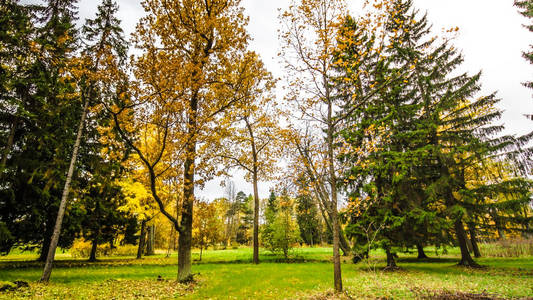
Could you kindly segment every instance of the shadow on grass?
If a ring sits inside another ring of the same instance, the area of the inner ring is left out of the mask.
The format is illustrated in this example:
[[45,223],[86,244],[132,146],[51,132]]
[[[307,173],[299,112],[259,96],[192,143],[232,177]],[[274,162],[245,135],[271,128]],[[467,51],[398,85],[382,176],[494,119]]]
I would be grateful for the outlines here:
[[[178,260],[166,258],[147,258],[143,259],[127,258],[108,258],[92,262],[85,260],[74,259],[70,260],[56,260],[54,263],[54,268],[79,268],[125,266],[152,265],[157,266],[175,266]],[[283,263],[287,264],[302,263],[327,263],[330,261],[322,259],[306,258],[302,256],[294,256],[286,258],[273,254],[265,254],[260,259],[260,263]],[[45,263],[33,260],[25,261],[4,261],[0,262],[0,270],[26,269],[31,268],[43,268]],[[205,259],[201,261],[197,260],[193,260],[193,265],[219,264],[252,264],[252,258],[248,259],[221,260]]]
[[401,257],[397,259],[398,264],[399,263],[456,263],[461,259],[449,257],[431,257],[423,259],[419,259],[415,257]]

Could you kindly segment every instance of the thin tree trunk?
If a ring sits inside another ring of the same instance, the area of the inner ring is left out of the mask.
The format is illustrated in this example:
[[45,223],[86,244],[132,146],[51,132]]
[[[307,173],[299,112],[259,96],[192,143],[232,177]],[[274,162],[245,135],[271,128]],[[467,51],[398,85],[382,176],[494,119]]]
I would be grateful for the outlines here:
[[199,261],[203,260],[202,259],[203,245],[200,245],[200,254]]
[[253,263],[258,265],[259,261],[259,206],[259,197],[257,179],[257,173],[254,173],[253,177],[254,200],[254,209],[253,232]]
[[389,248],[386,249],[387,265],[387,269],[396,269],[397,267],[394,256],[393,252],[392,254]]
[[148,235],[146,252],[145,256],[150,256],[155,254],[154,244],[155,234],[155,224],[154,226],[153,224],[148,227]]
[[93,239],[90,255],[88,261],[91,262],[95,262],[96,260],[97,244],[98,246],[97,239],[98,241],[98,236],[97,236]]
[[494,212],[491,214],[498,232],[499,238],[497,239],[502,240],[506,240],[506,235],[497,212]]
[[47,257],[48,257],[48,252],[50,247],[51,239],[51,235],[52,231],[50,231],[49,233],[47,229],[44,234],[42,245],[40,252],[39,258],[36,260],[40,262],[45,262]]
[[[320,199],[318,199],[319,196],[317,194],[317,198],[318,202],[320,211],[322,215],[323,219],[326,224],[327,228],[328,229],[333,233],[332,224],[331,226],[330,220],[332,219],[332,215],[331,211],[323,207],[328,204],[326,203],[322,203]],[[343,232],[340,228],[340,224],[339,226],[339,242],[340,242],[339,246],[343,253],[343,256],[348,256],[351,252],[350,247]]]
[[[335,159],[333,151],[333,144],[334,140],[333,136],[334,132],[334,127],[332,123],[332,116],[333,112],[331,99],[329,97],[329,90],[326,85],[326,91],[328,103],[328,120],[327,141],[328,153],[329,175],[329,181],[331,193],[331,207],[330,209],[332,217],[333,236],[333,252],[334,274],[334,288],[336,293],[339,293],[343,291],[342,282],[341,265],[340,261],[339,244],[340,226],[338,218],[337,205],[337,180],[335,170]],[[324,82],[327,82],[326,78]]]
[[145,245],[145,234],[146,224],[146,220],[143,220],[141,223],[141,230],[139,238],[139,243],[138,248],[137,255],[136,259],[141,259],[142,257]]
[[476,258],[480,258],[481,256],[480,250],[478,245],[475,227],[475,225],[474,223],[470,223],[468,227],[469,227],[470,239],[475,259]]
[[175,230],[174,226],[171,226],[171,230],[168,242],[166,258],[170,257],[171,249],[173,243],[174,235],[174,230]]
[[425,259],[429,257],[425,254],[424,249],[422,244],[418,243],[417,242],[417,246],[416,244],[418,254],[417,258],[420,259]]
[[254,194],[254,209],[253,232],[253,261],[254,265],[259,263],[259,237],[258,239],[259,231],[259,204],[258,181],[258,169],[257,165],[258,155],[255,142],[254,133],[251,125],[248,118],[244,118],[248,132],[251,141],[252,159],[253,166],[252,167],[253,190]]
[[51,241],[50,246],[42,276],[40,280],[42,282],[48,282],[51,274],[53,263],[58,242],[65,210],[72,178],[76,162],[84,126],[89,104],[88,98],[85,101],[81,118],[78,129],[75,143],[68,171],[66,180],[63,191],[61,200],[55,225]]
[[18,118],[14,117],[8,138],[6,146],[3,152],[2,158],[0,164],[0,171],[3,171],[5,167],[7,162],[7,158],[12,147],[14,142],[14,138],[18,124]]
[[456,237],[460,248],[461,254],[461,260],[458,265],[470,267],[480,267],[480,265],[475,262],[472,258],[468,250],[467,245],[467,239],[463,224],[461,219],[457,218],[454,223],[454,225],[456,233]]
[[[303,159],[307,161],[306,166],[307,171],[311,181],[315,181],[317,187],[313,189],[316,196],[319,207],[324,220],[327,226],[333,235],[334,232],[332,227],[333,219],[333,213],[329,204],[329,198],[328,193],[324,191],[321,187],[322,181],[317,180],[315,174],[314,169],[310,167],[312,165],[311,160],[305,153],[300,144],[297,142],[296,143],[299,152]],[[350,246],[345,237],[342,230],[339,225],[337,229],[339,232],[340,247],[343,252],[343,256],[348,256],[351,252]],[[330,118],[330,123],[328,127],[328,141],[329,139],[329,130],[333,131],[334,127]],[[333,146],[328,144],[328,156],[330,155],[329,150],[333,151],[330,147],[332,148]],[[336,183],[336,176],[337,175],[333,174],[335,181]],[[331,178],[328,179],[330,185],[331,187]],[[333,137],[331,137],[331,143],[333,143]],[[331,103],[328,108],[331,110]],[[334,155],[331,153],[331,157]],[[333,165],[333,171],[334,169],[334,163]],[[335,212],[337,211],[335,206]],[[329,157],[328,162],[329,164]]]

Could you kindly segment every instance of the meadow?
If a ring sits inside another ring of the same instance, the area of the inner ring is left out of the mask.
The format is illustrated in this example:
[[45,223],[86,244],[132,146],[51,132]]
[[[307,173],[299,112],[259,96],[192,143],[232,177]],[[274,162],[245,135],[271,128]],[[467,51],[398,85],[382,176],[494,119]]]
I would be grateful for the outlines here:
[[[35,262],[35,254],[16,251],[8,256],[0,257],[0,281],[6,282],[19,280],[28,282],[30,286],[11,291],[0,292],[0,299],[171,299],[175,298],[186,299],[338,299],[332,293],[333,274],[330,248],[295,248],[287,262],[283,257],[272,254],[265,250],[261,251],[261,265],[251,265],[252,248],[241,248],[229,250],[208,250],[203,252],[202,261],[198,261],[199,251],[193,251],[195,282],[187,284],[176,284],[177,264],[176,253],[168,257],[163,253],[137,260],[132,257],[105,257],[92,264],[82,259],[73,259],[69,253],[58,252],[50,284],[37,283],[42,271],[42,264]],[[506,257],[482,258],[478,260],[485,267],[481,269],[469,269],[456,266],[459,250],[451,247],[446,255],[436,255],[433,249],[425,249],[432,258],[419,262],[414,254],[399,254],[399,270],[385,271],[384,253],[377,251],[371,253],[369,260],[354,264],[347,258],[342,263],[343,283],[346,291],[342,298],[351,299],[397,299],[432,298],[431,295],[464,293],[489,295],[485,299],[532,299],[533,293],[533,257],[510,258]]]

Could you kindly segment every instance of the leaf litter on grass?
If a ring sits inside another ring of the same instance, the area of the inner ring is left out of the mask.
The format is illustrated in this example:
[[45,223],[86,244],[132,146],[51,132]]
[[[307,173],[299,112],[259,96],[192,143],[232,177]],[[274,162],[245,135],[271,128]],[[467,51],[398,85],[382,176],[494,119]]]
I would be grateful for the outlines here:
[[152,280],[135,280],[113,279],[97,282],[86,283],[73,285],[69,284],[47,284],[33,283],[27,288],[9,292],[0,293],[0,299],[21,299],[25,298],[38,299],[141,299],[172,299],[194,293],[200,283],[198,280],[187,284],[181,284],[174,280],[159,280],[156,278]]

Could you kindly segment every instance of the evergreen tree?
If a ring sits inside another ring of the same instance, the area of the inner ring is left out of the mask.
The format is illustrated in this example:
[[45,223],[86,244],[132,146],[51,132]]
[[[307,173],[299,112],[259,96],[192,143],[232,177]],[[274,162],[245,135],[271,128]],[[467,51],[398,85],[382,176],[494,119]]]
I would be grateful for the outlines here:
[[[300,192],[296,199],[296,218],[298,226],[300,230],[300,236],[302,241],[308,245],[313,246],[320,242],[321,226],[318,216],[318,211],[317,206],[315,201],[309,193]],[[300,180],[300,184],[305,184],[305,180]]]
[[[76,134],[76,123],[81,113],[81,107],[77,91],[77,86],[71,72],[71,64],[78,44],[77,33],[74,26],[75,16],[73,1],[48,1],[46,7],[36,6],[22,7],[20,11],[25,11],[25,16],[20,16],[19,20],[33,23],[25,28],[18,26],[19,31],[13,31],[27,39],[21,46],[12,48],[26,51],[24,58],[24,68],[18,68],[21,73],[14,77],[19,82],[12,87],[7,111],[13,112],[15,122],[10,125],[13,130],[11,147],[6,147],[4,178],[6,178],[0,192],[5,202],[1,203],[2,216],[14,239],[14,244],[40,245],[41,251],[40,261],[44,259],[47,255],[61,195],[61,187],[64,182],[67,163],[64,158],[69,157],[70,149]],[[79,225],[79,217],[74,214],[79,210],[73,209],[65,218],[65,228],[60,240],[60,246],[68,246],[73,240]],[[4,97],[1,105],[5,107]],[[44,228],[37,232],[35,228]]]
[[[440,42],[429,36],[430,28],[425,17],[417,18],[417,12],[412,10],[412,1],[397,1],[390,11],[385,27],[390,42],[383,58],[374,68],[366,72],[374,76],[368,80],[351,83],[356,86],[367,84],[379,84],[391,77],[393,84],[381,89],[373,101],[355,111],[343,134],[344,139],[354,150],[366,145],[372,149],[366,151],[349,151],[344,158],[354,162],[346,177],[351,192],[352,216],[351,232],[362,242],[371,240],[386,250],[388,266],[395,267],[391,247],[408,248],[430,242],[438,245],[448,242],[449,232],[452,227],[462,254],[461,265],[476,266],[466,247],[467,237],[464,227],[464,221],[473,223],[472,214],[483,215],[490,211],[489,207],[518,207],[525,204],[529,197],[528,182],[520,178],[484,180],[479,176],[467,182],[465,174],[483,166],[489,158],[497,158],[515,145],[513,137],[507,136],[502,137],[496,136],[504,127],[492,125],[502,114],[494,106],[499,100],[493,95],[471,100],[479,91],[479,73],[473,76],[466,74],[455,76],[450,75],[464,60],[446,39]],[[489,199],[494,199],[498,193],[506,196],[490,203]]]
[[272,191],[269,200],[269,205],[266,210],[267,222],[264,226],[262,237],[263,243],[268,250],[277,253],[282,253],[287,260],[289,252],[293,245],[300,240],[300,234],[294,212],[294,201],[284,192],[280,197],[273,200],[274,193]]
[[[533,18],[533,1],[531,0],[515,0],[514,4],[519,8],[520,14],[527,18],[531,21]],[[530,50],[528,51],[522,52],[524,57],[529,63],[533,64],[533,45],[532,45]],[[533,32],[533,22],[524,26],[531,32]],[[529,82],[524,83],[524,86],[529,87],[527,88],[533,89],[533,81]]]

